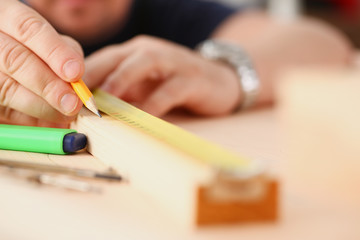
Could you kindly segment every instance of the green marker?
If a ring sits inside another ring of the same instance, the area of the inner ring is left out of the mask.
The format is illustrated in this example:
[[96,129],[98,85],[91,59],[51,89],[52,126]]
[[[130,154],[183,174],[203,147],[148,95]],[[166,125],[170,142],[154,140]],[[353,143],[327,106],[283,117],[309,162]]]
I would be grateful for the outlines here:
[[62,154],[73,153],[86,147],[87,139],[85,135],[78,133],[72,129],[47,128],[39,127],[35,127],[0,124],[0,149],[8,150],[33,152],[55,154]]

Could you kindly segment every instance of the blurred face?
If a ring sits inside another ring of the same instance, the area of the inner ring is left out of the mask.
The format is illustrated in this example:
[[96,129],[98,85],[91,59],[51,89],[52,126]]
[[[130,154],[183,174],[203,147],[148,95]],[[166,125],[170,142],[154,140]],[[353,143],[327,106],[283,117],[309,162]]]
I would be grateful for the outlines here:
[[26,0],[30,5],[43,16],[57,29],[62,33],[73,37],[84,44],[93,44],[109,37],[120,30],[128,14],[132,0]]

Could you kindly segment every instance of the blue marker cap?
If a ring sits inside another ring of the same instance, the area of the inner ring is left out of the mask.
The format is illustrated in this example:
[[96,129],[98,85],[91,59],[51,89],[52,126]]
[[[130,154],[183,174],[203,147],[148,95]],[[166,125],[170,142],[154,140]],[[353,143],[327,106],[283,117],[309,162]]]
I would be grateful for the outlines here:
[[66,134],[63,139],[63,151],[66,153],[74,153],[85,148],[87,144],[87,139],[86,135],[79,133],[74,132],[72,133]]

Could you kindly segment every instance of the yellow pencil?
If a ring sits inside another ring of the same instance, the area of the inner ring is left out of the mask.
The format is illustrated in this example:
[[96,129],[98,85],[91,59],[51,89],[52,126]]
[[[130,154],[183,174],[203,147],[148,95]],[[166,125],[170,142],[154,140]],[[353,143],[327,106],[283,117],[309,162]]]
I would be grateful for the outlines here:
[[101,116],[96,106],[94,97],[93,96],[91,92],[85,84],[81,78],[79,81],[75,82],[71,82],[71,84],[74,90],[85,106],[91,111],[100,117],[102,117]]

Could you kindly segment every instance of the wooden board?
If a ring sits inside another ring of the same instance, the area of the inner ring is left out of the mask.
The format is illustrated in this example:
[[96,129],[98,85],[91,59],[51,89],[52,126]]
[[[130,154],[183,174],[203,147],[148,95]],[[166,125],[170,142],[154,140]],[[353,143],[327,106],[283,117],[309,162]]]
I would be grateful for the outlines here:
[[[211,165],[206,164],[176,150],[146,134],[106,115],[101,119],[85,110],[80,113],[77,121],[72,127],[87,135],[89,140],[88,151],[106,164],[113,167],[128,179],[131,185],[141,190],[156,200],[166,212],[177,222],[184,226],[191,227],[199,225],[221,223],[269,220],[275,220],[277,215],[277,184],[274,180],[267,177],[262,178],[260,191],[244,200],[242,197],[229,200],[214,198],[204,193],[212,192],[214,184],[218,183],[217,172]],[[225,191],[243,192],[247,195],[244,186],[253,184],[247,180],[238,180],[243,187],[239,189],[231,188]],[[223,209],[215,212],[214,209]]]

